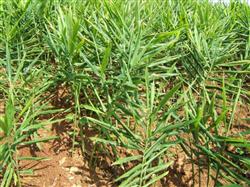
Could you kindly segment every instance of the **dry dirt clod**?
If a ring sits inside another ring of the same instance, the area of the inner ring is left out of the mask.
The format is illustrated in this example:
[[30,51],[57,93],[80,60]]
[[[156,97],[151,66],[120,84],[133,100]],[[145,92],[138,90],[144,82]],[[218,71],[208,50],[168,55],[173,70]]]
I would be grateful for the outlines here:
[[72,187],[82,187],[82,186],[77,184],[73,184]]
[[79,172],[80,172],[80,169],[76,167],[71,167],[69,173],[72,174]]
[[65,162],[67,158],[65,157],[64,157],[60,160],[59,161],[59,165],[62,166]]

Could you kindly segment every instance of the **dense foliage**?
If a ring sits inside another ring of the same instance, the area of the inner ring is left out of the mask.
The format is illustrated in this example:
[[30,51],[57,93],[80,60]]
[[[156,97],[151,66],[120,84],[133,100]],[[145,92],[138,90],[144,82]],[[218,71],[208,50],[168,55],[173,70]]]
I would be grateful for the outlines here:
[[[35,157],[25,158],[19,157],[18,150],[21,146],[40,143],[57,137],[38,138],[37,129],[46,128],[47,124],[63,120],[72,121],[72,137],[73,147],[79,143],[83,152],[83,157],[94,154],[98,151],[109,155],[113,162],[113,167],[122,168],[122,172],[114,182],[121,186],[150,186],[168,175],[168,169],[174,162],[173,152],[168,150],[173,147],[179,147],[199,168],[199,173],[205,170],[207,174],[207,186],[212,179],[218,186],[223,180],[230,184],[250,185],[249,172],[250,167],[249,152],[250,148],[249,129],[233,130],[237,125],[237,119],[241,117],[245,124],[249,124],[249,117],[236,114],[241,105],[249,111],[250,34],[250,7],[246,4],[233,1],[228,5],[214,4],[201,0],[51,0],[0,0],[0,104],[5,106],[0,119],[0,175],[1,187],[13,185],[21,186],[22,174],[27,173],[18,167],[19,161],[23,159],[41,160]],[[53,106],[53,96],[62,87],[67,90],[67,97],[63,98],[62,106]],[[94,145],[93,150],[86,150],[85,145],[85,128],[91,129],[98,133],[92,137],[87,137]],[[55,117],[59,113],[66,113],[65,117]],[[229,150],[228,146],[233,146],[235,150]],[[120,156],[120,151],[126,152]]]

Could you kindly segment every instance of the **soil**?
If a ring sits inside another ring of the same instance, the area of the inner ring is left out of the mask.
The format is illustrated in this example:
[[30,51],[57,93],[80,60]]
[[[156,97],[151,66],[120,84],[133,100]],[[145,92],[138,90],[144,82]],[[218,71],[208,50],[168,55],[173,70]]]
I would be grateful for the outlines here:
[[93,163],[91,167],[87,159],[84,159],[81,153],[80,148],[76,147],[73,152],[72,149],[70,138],[66,132],[67,129],[66,124],[58,124],[55,126],[51,126],[50,128],[39,131],[39,136],[50,136],[59,135],[59,139],[40,144],[41,150],[30,147],[21,148],[19,154],[23,156],[47,157],[49,160],[39,161],[21,161],[20,166],[21,169],[34,169],[34,175],[29,175],[23,176],[22,180],[25,184],[22,186],[29,187],[31,186],[36,187],[91,187],[106,187],[113,186],[112,183],[113,178],[110,173],[99,168],[100,167],[93,168]]
[[[53,136],[58,136],[58,139],[39,144],[38,147],[31,146],[27,147],[23,147],[19,149],[19,156],[27,157],[31,156],[40,157],[45,157],[48,159],[40,161],[20,161],[20,169],[29,169],[33,170],[33,175],[23,175],[22,177],[23,187],[105,187],[118,186],[112,182],[117,177],[117,173],[111,165],[111,161],[103,162],[99,161],[94,165],[87,155],[83,156],[80,148],[76,146],[73,152],[72,149],[72,138],[68,133],[71,129],[73,125],[62,122],[62,123],[50,125],[45,128],[38,131],[38,136],[44,137]],[[192,164],[180,147],[175,147],[170,150],[173,154],[175,154],[173,166],[170,167],[168,176],[156,184],[155,187],[161,187],[165,186],[176,187],[184,187],[199,186],[198,181],[199,177],[201,178],[201,186],[207,186],[207,172],[205,168],[200,177],[198,174],[198,166],[194,167],[195,175],[192,174]],[[249,118],[249,110],[248,106],[239,106],[234,121],[234,125],[231,134],[237,134],[250,128],[249,121],[244,120],[244,118]],[[0,101],[0,114],[3,114],[4,108]],[[208,186],[214,186],[213,180],[211,178]],[[87,148],[89,150],[93,149],[92,145],[88,143]],[[89,136],[93,136],[93,132],[89,132]],[[194,177],[196,184],[193,184],[193,177]]]
[[[67,127],[60,127],[60,133],[58,133],[58,124],[56,127],[52,126],[50,128],[38,131],[40,136],[50,136],[59,135],[60,139],[40,144],[41,150],[30,147],[21,148],[19,154],[22,156],[27,156],[46,157],[50,160],[38,161],[20,161],[20,169],[33,169],[35,174],[23,176],[22,180],[25,187],[97,187],[106,187],[117,186],[113,182],[117,174],[110,169],[111,165],[104,167],[105,164],[100,163],[101,165],[94,168],[92,163],[85,157],[83,157],[79,147],[76,147],[74,152],[70,152],[72,149],[70,141],[70,137],[66,134]],[[176,155],[174,164],[170,167],[168,176],[163,180],[154,185],[157,187],[162,187],[166,186],[173,187],[189,187],[193,186],[192,165],[190,161],[180,147],[173,147],[170,151]],[[201,185],[206,187],[207,172],[203,172],[201,175],[202,181]],[[195,165],[195,175],[194,177],[197,182],[194,186],[198,186],[198,169]],[[213,187],[213,182],[211,179],[209,185]]]

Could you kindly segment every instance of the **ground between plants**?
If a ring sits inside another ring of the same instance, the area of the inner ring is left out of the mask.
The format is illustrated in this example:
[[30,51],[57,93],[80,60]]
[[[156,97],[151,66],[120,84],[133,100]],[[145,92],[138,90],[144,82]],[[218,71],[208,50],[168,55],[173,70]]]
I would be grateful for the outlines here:
[[211,3],[207,0],[182,0],[178,1],[168,0],[111,0],[54,0],[50,1],[36,0],[0,0],[0,161],[0,175],[1,187],[18,186],[141,186],[246,186],[250,185],[249,170],[250,166],[249,111],[250,33],[250,8],[248,4],[240,1],[233,1],[229,4]]

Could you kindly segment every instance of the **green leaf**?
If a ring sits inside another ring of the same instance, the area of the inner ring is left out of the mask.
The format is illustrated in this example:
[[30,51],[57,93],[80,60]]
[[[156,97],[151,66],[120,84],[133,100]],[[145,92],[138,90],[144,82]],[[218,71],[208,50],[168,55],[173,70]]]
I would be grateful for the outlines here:
[[220,187],[243,187],[241,185],[237,184],[230,184],[228,185],[224,185]]
[[176,92],[181,86],[182,84],[182,82],[179,83],[175,86],[168,92],[167,93],[160,102],[156,109],[155,109],[151,115],[155,115],[166,103]]
[[142,158],[142,156],[140,155],[134,155],[136,156],[131,156],[119,159],[120,160],[115,161],[112,165],[119,165],[129,162],[136,160],[138,160]]
[[102,114],[104,113],[97,108],[93,106],[87,105],[80,105],[80,107],[85,109],[88,110],[92,111],[98,114]]
[[118,143],[116,141],[106,140],[101,138],[95,137],[91,137],[90,140],[94,141],[92,142],[97,142],[111,145],[116,146],[118,146]]
[[15,111],[14,106],[11,100],[12,99],[9,99],[6,106],[5,119],[6,130],[5,128],[6,135],[10,135],[9,134],[11,131],[14,125],[14,119]]
[[109,43],[105,51],[104,56],[102,62],[100,66],[100,70],[102,75],[102,78],[105,79],[105,71],[106,71],[110,56],[111,56],[112,43]]

